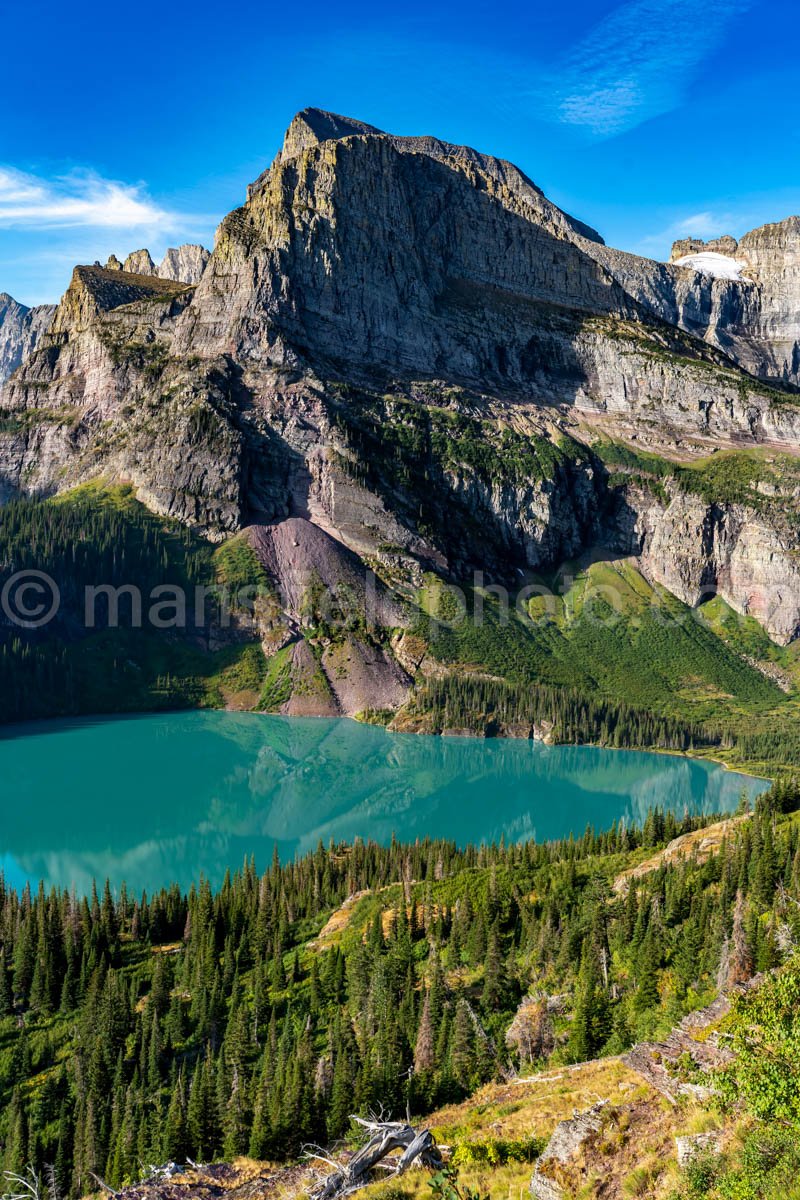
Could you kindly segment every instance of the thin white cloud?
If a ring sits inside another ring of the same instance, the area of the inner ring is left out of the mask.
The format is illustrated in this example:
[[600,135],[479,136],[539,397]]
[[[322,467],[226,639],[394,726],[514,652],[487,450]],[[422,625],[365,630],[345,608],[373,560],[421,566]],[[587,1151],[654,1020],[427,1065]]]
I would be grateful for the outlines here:
[[[339,62],[341,80],[368,79],[383,89],[391,79],[394,93],[429,97],[435,111],[462,116],[476,105],[482,116],[490,105],[500,114],[527,115],[531,120],[566,125],[595,137],[611,137],[682,105],[704,62],[720,47],[733,20],[753,7],[756,0],[625,0],[554,58],[544,59],[538,47],[519,44],[504,53],[455,43],[404,40],[368,31],[349,33],[337,42],[312,43],[307,53],[311,73],[322,71],[331,60]],[[350,84],[338,82],[328,105],[358,115],[358,104]],[[709,86],[719,88],[740,63],[731,53],[720,72],[709,80]],[[475,88],[475,79],[490,81],[491,86]],[[373,120],[381,123],[379,114],[373,111]],[[687,127],[687,137],[697,134]]]
[[76,171],[50,180],[9,167],[0,167],[0,227],[45,229],[82,227],[137,230],[151,229],[167,232],[184,224],[186,219],[159,206],[148,195],[143,185],[133,185],[104,178],[90,170]]
[[711,236],[720,229],[722,224],[727,218],[719,216],[710,211],[704,211],[682,219],[674,223],[671,230],[677,236],[682,235],[700,237],[707,237]]
[[627,0],[597,25],[572,49],[549,75],[546,89],[537,89],[552,120],[584,128],[596,136],[613,136],[676,107],[683,99],[687,85],[701,63],[720,43],[730,20],[750,8],[753,0],[686,0]]
[[677,217],[665,227],[640,239],[637,243],[629,248],[635,252],[650,257],[666,259],[673,242],[682,238],[693,237],[705,240],[728,234],[737,237],[757,223],[758,215],[750,209],[742,209],[742,212],[704,210],[685,216]]

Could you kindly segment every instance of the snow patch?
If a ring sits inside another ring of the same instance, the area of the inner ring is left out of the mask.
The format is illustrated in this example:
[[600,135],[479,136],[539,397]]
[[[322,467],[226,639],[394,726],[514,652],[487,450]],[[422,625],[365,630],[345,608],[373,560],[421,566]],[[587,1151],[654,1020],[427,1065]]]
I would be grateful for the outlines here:
[[746,266],[744,262],[714,251],[707,251],[683,256],[676,260],[673,265],[682,266],[718,278],[732,280],[743,280],[742,272]]

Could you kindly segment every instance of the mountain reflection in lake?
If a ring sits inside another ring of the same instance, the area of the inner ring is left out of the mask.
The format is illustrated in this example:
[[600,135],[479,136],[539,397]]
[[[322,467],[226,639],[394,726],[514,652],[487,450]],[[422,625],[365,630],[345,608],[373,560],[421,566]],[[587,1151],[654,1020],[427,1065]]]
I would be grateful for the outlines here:
[[551,839],[621,821],[640,823],[655,806],[678,814],[732,811],[744,789],[752,798],[769,785],[709,764],[679,757],[583,747],[550,747],[527,741],[397,735],[349,721],[212,712],[192,712],[125,718],[52,722],[8,728],[0,736],[0,864],[10,885],[37,883],[88,890],[93,878],[149,891],[176,881],[186,887],[204,873],[215,884],[252,854],[259,870],[268,865],[276,845],[284,862],[332,840],[449,838],[459,843]]

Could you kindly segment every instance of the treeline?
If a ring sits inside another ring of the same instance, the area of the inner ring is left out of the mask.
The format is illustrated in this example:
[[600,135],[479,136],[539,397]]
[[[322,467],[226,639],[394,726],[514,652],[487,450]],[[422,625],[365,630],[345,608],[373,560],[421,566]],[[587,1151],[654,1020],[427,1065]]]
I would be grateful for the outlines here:
[[428,680],[416,691],[409,707],[410,711],[431,716],[436,729],[463,728],[490,734],[501,734],[514,726],[544,726],[554,742],[588,743],[615,748],[651,747],[684,751],[706,747],[731,746],[731,737],[721,730],[689,723],[598,697],[593,698],[578,690],[529,683],[515,684],[464,674]]
[[[0,506],[0,589],[4,595],[0,619],[0,722],[79,713],[177,707],[200,703],[204,689],[197,677],[209,669],[195,643],[196,630],[165,632],[133,627],[130,595],[120,594],[117,628],[109,628],[109,606],[102,594],[91,607],[95,625],[87,628],[85,613],[86,588],[138,588],[145,616],[153,589],[163,584],[184,589],[190,614],[195,586],[214,583],[213,548],[188,529],[154,516],[135,500],[130,489],[89,486],[59,500],[22,499]],[[24,615],[17,602],[48,604],[54,600],[53,619],[31,630],[11,618]],[[42,591],[17,597],[13,577],[30,572],[42,572],[58,588],[57,597],[45,579]]]
[[135,584],[146,592],[163,581],[185,586],[210,580],[210,548],[203,554],[204,545],[186,528],[158,519],[135,501],[130,489],[118,488],[108,492],[92,487],[57,501],[27,498],[11,500],[0,508],[0,577],[5,578],[18,571],[33,569],[48,573],[59,586],[67,614],[81,613],[85,586]]
[[[52,1165],[61,1195],[78,1196],[90,1188],[93,1172],[113,1186],[138,1176],[149,1163],[242,1155],[278,1159],[295,1156],[306,1141],[329,1142],[346,1132],[350,1113],[381,1105],[390,1111],[421,1110],[461,1097],[513,1064],[573,1060],[620,1050],[639,1037],[656,1034],[714,994],[715,985],[776,964],[787,947],[800,942],[800,909],[784,897],[799,892],[800,827],[780,813],[798,804],[798,788],[784,783],[712,858],[674,862],[615,890],[614,877],[648,851],[701,823],[652,812],[641,830],[622,827],[555,843],[459,849],[449,843],[331,846],[285,867],[276,862],[260,877],[250,863],[215,893],[205,881],[184,896],[176,886],[147,898],[104,889],[87,897],[0,887],[0,1140],[4,1169]],[[356,897],[327,929],[326,922],[348,897]]]
[[736,743],[737,749],[745,761],[783,765],[800,766],[800,733],[790,728],[780,727],[767,730],[759,730],[739,735]]

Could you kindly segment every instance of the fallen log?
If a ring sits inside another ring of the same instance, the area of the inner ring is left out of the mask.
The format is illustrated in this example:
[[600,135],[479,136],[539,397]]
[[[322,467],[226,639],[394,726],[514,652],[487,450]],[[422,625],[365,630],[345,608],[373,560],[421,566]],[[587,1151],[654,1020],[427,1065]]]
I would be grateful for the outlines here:
[[[443,1161],[433,1136],[428,1129],[415,1130],[409,1123],[365,1119],[353,1116],[354,1121],[365,1129],[368,1135],[367,1143],[345,1163],[337,1164],[320,1153],[310,1152],[307,1157],[325,1162],[334,1168],[332,1172],[311,1187],[308,1193],[312,1200],[340,1200],[370,1183],[372,1172],[379,1169],[393,1176],[401,1175],[416,1162],[434,1171],[442,1169]],[[388,1158],[397,1151],[401,1151],[398,1157]]]

